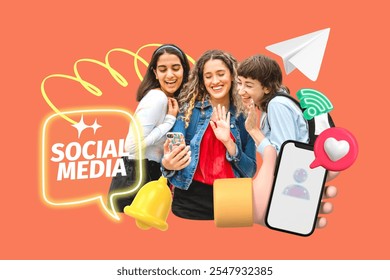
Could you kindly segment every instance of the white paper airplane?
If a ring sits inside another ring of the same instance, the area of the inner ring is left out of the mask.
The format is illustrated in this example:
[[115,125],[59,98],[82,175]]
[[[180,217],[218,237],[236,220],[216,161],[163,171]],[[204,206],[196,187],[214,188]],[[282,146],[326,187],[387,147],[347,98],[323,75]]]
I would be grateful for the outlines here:
[[283,60],[285,70],[287,74],[291,73],[295,68],[299,69],[302,73],[312,81],[316,81],[320,70],[329,35],[330,32],[330,28],[328,28],[291,39],[265,47],[266,49],[280,56]]

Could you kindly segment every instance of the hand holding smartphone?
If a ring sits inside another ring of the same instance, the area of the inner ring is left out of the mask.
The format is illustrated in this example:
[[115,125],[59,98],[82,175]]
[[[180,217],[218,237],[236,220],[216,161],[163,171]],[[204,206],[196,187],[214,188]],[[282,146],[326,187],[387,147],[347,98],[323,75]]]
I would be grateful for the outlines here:
[[[186,146],[184,149],[178,149],[177,151],[173,152],[177,147],[183,144],[185,147],[185,142],[184,135],[180,132],[169,132],[166,134],[167,138],[167,142],[164,144],[164,151],[165,154],[162,160],[162,166],[167,170],[180,170],[186,167],[190,164],[191,160],[191,151],[189,150],[190,146]],[[166,147],[165,145],[169,146],[168,147],[168,151],[165,151]]]
[[266,224],[269,228],[303,236],[310,236],[314,231],[327,173],[327,170],[320,166],[312,169],[308,166],[314,161],[315,157],[312,146],[308,144],[290,140],[283,143],[277,163],[275,175],[269,203],[265,219]]

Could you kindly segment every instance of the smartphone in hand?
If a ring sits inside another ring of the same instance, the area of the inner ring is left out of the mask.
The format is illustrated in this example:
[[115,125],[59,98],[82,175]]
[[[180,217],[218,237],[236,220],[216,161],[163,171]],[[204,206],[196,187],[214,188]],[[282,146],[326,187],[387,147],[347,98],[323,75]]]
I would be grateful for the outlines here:
[[327,170],[320,166],[312,169],[309,167],[315,158],[313,146],[308,144],[290,140],[283,143],[277,162],[272,190],[266,214],[265,221],[267,226],[272,229],[286,232],[303,236],[310,236],[314,231],[317,217],[319,210],[327,173]]
[[168,132],[166,135],[169,142],[169,151],[172,152],[174,148],[180,145],[181,144],[185,144],[184,135],[180,132]]

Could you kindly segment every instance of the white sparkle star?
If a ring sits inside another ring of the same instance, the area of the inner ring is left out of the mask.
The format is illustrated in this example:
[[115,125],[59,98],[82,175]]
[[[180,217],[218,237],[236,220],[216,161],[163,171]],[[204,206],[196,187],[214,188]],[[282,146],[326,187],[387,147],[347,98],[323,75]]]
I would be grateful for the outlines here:
[[95,119],[95,123],[94,121],[93,125],[89,126],[89,127],[93,128],[94,132],[94,134],[95,134],[98,128],[103,127],[97,123],[97,119]]
[[83,119],[83,115],[82,114],[80,121],[78,123],[71,125],[76,128],[78,132],[78,137],[79,139],[83,130],[89,127],[85,124]]

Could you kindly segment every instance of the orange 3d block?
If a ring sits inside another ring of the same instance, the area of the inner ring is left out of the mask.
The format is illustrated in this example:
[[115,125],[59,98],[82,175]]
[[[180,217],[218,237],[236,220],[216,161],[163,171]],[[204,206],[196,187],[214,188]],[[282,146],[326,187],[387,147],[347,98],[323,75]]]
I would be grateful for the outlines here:
[[213,189],[214,191],[214,220],[217,227],[245,227],[252,226],[253,224],[252,179],[250,178],[235,178],[231,179],[218,179],[214,181]]

